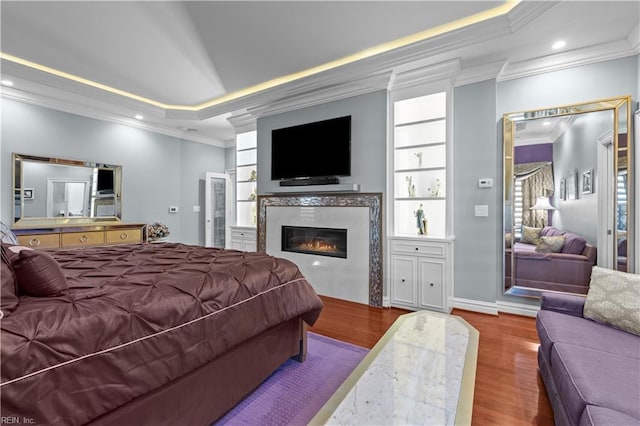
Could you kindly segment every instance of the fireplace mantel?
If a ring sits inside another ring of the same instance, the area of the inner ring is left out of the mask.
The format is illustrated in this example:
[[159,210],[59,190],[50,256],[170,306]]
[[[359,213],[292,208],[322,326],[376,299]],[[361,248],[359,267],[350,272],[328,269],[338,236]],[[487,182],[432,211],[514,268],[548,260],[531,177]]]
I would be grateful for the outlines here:
[[382,200],[382,193],[282,193],[278,194],[262,195],[258,196],[258,214],[257,229],[258,235],[257,248],[259,252],[266,252],[267,238],[267,216],[270,207],[367,207],[369,222],[369,305],[378,307],[382,307],[382,283],[383,279],[382,266],[382,216],[381,212]]

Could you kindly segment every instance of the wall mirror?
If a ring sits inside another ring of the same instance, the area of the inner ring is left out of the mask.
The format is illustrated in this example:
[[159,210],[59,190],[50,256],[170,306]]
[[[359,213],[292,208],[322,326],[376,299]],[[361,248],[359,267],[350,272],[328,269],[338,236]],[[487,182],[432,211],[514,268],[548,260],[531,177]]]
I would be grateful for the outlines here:
[[634,238],[634,179],[631,122],[631,97],[620,97],[577,104],[504,114],[503,119],[504,166],[504,290],[507,294],[538,298],[543,291],[554,291],[586,295],[593,265],[635,273],[639,266],[634,263],[636,249]]
[[17,154],[13,153],[13,185],[14,227],[31,226],[35,224],[107,221],[116,221],[121,218],[122,178],[122,166],[99,163]]

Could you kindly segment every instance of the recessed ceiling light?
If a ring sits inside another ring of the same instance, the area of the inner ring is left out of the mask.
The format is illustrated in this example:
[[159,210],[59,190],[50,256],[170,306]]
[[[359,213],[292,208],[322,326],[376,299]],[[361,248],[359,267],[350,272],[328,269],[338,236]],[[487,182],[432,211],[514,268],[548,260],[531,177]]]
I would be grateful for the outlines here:
[[551,48],[555,50],[560,49],[566,46],[566,41],[562,40],[558,40],[560,41],[556,41],[552,46],[553,47]]
[[12,86],[14,85],[13,81],[7,80],[3,80],[5,79],[1,80],[0,79],[0,84],[1,84],[5,86]]
[[138,120],[142,120],[144,117],[140,114],[136,114],[135,117]]
[[552,123],[549,121],[545,121],[541,124],[544,126],[548,126]]

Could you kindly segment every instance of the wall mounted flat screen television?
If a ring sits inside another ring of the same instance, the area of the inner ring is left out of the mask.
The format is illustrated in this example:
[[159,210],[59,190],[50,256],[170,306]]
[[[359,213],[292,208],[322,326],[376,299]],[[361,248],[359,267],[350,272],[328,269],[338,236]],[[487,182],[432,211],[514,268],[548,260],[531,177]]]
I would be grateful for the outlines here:
[[329,180],[322,181],[322,178],[344,176],[351,176],[351,116],[345,116],[336,118],[289,127],[272,130],[272,145],[271,172],[272,180],[286,181],[320,183],[337,183],[337,179],[333,181]]

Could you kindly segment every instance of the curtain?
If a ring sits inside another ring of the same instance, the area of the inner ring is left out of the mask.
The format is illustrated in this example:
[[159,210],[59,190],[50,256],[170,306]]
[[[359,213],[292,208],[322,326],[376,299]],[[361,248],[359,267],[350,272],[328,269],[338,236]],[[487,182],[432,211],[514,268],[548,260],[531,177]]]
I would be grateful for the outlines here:
[[547,225],[548,211],[544,210],[531,210],[530,208],[535,205],[537,197],[551,197],[554,192],[554,183],[552,165],[548,162],[542,162],[540,163],[531,163],[516,165],[514,172],[522,181],[523,209],[523,225],[533,227],[542,227]]

